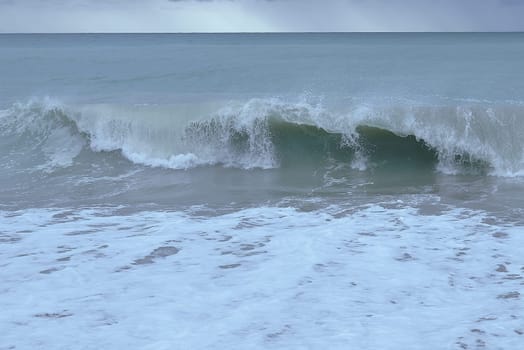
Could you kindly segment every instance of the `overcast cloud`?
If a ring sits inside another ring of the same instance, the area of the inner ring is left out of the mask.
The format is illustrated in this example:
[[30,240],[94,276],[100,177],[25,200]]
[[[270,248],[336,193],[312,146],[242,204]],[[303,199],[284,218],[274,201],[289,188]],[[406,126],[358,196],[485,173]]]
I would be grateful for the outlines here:
[[0,0],[0,32],[262,32],[303,31],[524,31],[524,0]]

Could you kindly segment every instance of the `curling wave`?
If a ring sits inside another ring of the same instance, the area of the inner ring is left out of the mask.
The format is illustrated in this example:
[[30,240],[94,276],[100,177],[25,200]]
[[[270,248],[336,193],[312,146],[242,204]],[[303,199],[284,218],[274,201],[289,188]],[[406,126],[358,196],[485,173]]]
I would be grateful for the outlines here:
[[303,102],[290,103],[277,99],[253,99],[247,102],[237,102],[175,106],[157,106],[147,105],[127,106],[105,105],[67,106],[47,100],[18,104],[0,112],[0,125],[1,141],[0,160],[4,166],[30,167],[47,170],[68,167],[82,160],[82,153],[118,152],[133,163],[156,167],[184,169],[208,165],[218,165],[247,169],[288,167],[303,164],[320,165],[328,159],[347,163],[360,170],[393,166],[412,166],[416,169],[435,169],[447,173],[472,172],[503,176],[524,176],[524,127],[520,119],[524,112],[523,105],[499,105],[481,104],[434,106],[406,105],[373,106],[360,104],[337,110],[328,110],[320,105]]

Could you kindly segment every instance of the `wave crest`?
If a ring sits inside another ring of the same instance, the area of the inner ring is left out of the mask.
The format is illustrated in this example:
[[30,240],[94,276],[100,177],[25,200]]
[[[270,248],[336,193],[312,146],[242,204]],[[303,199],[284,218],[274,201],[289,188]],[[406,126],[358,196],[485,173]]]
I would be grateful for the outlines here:
[[519,119],[524,113],[524,107],[519,105],[449,105],[445,106],[395,105],[382,106],[362,104],[354,104],[345,108],[329,110],[320,105],[303,102],[290,103],[277,99],[253,99],[246,102],[230,102],[222,105],[210,104],[175,106],[138,105],[134,106],[101,105],[67,106],[47,100],[15,105],[0,112],[0,131],[3,136],[2,157],[12,159],[18,150],[25,148],[47,160],[38,167],[49,168],[70,166],[80,156],[83,149],[96,153],[118,151],[133,163],[177,169],[185,169],[206,165],[219,165],[248,169],[285,167],[300,164],[320,165],[328,159],[348,163],[359,169],[393,166],[410,166],[437,169],[446,173],[474,172],[505,176],[524,176],[524,127]]

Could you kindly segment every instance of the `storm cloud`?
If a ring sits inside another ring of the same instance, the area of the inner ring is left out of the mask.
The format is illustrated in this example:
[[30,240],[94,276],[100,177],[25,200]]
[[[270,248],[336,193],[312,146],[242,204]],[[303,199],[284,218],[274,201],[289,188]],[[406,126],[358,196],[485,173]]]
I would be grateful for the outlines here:
[[524,1],[518,0],[309,0],[81,0],[0,0],[0,32],[282,32],[371,31],[524,31]]

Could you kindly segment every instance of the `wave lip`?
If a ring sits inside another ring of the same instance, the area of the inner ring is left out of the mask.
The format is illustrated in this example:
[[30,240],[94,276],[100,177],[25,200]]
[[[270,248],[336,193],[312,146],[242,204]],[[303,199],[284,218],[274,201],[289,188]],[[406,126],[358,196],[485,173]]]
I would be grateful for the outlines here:
[[73,165],[73,159],[80,154],[86,143],[84,136],[80,134],[76,124],[59,104],[47,99],[42,101],[31,101],[25,104],[18,103],[6,110],[0,111],[0,134],[3,140],[1,156],[12,164],[35,164],[37,169],[49,172],[56,168],[67,167]]
[[25,149],[26,160],[18,159],[19,163],[35,162],[41,170],[70,167],[85,150],[96,153],[118,151],[131,162],[149,166],[177,169],[186,169],[208,165],[218,165],[248,169],[258,168],[267,169],[307,164],[321,166],[327,159],[347,163],[360,170],[393,166],[407,166],[436,169],[449,174],[472,173],[506,176],[524,176],[524,126],[518,117],[524,114],[524,105],[465,104],[441,106],[425,106],[408,104],[381,106],[357,104],[342,110],[329,110],[321,105],[300,101],[291,103],[278,99],[252,99],[246,102],[229,102],[219,106],[210,105],[207,110],[201,106],[153,106],[143,105],[129,106],[107,105],[65,106],[48,99],[13,105],[10,109],[0,111],[0,132],[3,137],[1,155],[5,160],[23,156],[16,150]]

